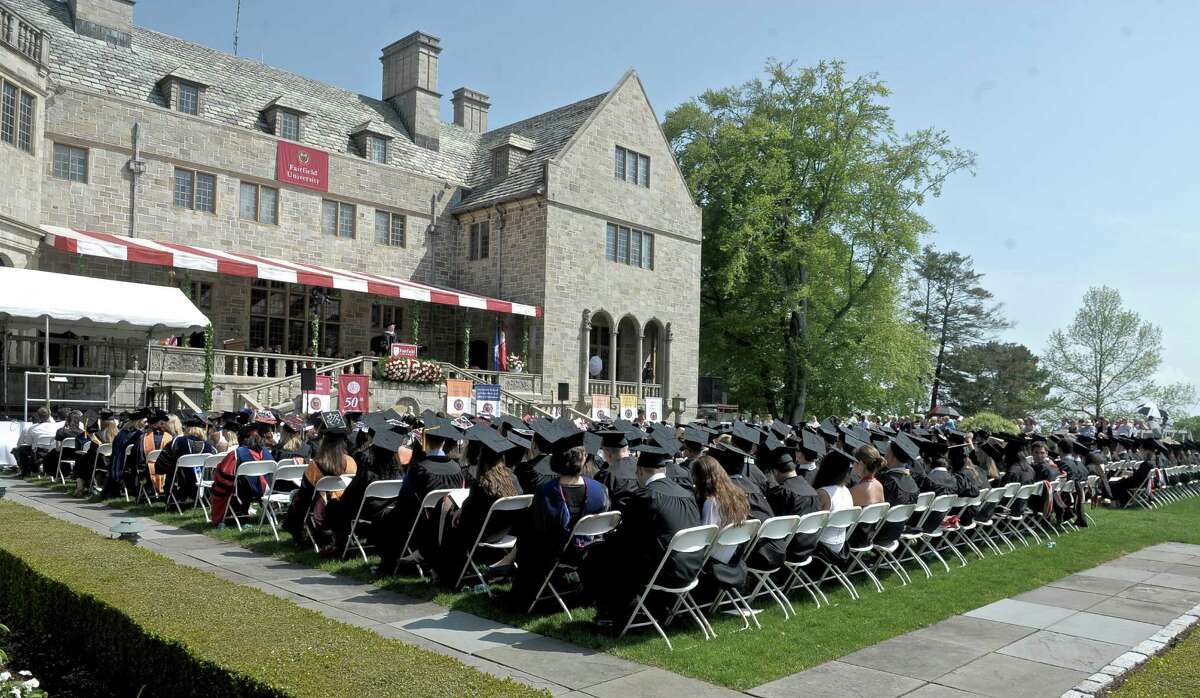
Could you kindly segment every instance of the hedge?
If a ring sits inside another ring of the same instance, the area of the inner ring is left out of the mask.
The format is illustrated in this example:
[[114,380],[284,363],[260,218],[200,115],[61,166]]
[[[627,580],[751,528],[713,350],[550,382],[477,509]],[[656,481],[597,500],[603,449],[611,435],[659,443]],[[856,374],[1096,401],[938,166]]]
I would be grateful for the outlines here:
[[58,650],[72,654],[126,695],[155,696],[329,697],[547,695],[526,685],[484,674],[445,656],[382,637],[369,630],[342,624],[286,601],[185,566],[125,542],[107,539],[76,525],[60,521],[27,507],[0,499],[0,615],[16,630],[50,636]]

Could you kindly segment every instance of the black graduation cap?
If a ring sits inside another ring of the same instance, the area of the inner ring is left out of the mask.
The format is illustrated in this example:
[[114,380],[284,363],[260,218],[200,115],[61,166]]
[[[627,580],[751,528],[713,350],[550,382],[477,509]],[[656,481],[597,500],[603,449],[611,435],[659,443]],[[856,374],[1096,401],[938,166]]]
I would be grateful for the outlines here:
[[629,445],[628,437],[624,431],[617,429],[613,429],[596,432],[596,434],[601,440],[602,446],[606,448],[619,448]]
[[846,447],[853,450],[868,444],[868,439],[863,439],[861,434],[856,430],[843,428],[843,437]]
[[838,429],[833,417],[827,417],[826,419],[819,423],[818,429],[825,438],[830,439],[836,439],[839,434]]
[[761,432],[742,421],[738,420],[733,423],[731,434],[736,443],[741,442],[751,446],[760,444],[762,437]]
[[190,410],[186,410],[182,416],[181,422],[184,427],[203,427],[206,425],[206,421],[202,415]]
[[775,451],[783,448],[784,444],[780,439],[776,437],[774,433],[767,433],[762,443],[762,449],[768,451]]
[[373,430],[373,434],[371,444],[375,446],[390,452],[396,452],[405,444],[410,430],[405,425],[393,425],[385,422],[386,426]]
[[539,450],[546,451],[553,442],[558,439],[557,430],[554,423],[547,419],[539,417],[532,420],[528,425],[534,435]]
[[503,456],[506,452],[519,447],[500,435],[492,428],[477,425],[468,430],[485,451],[497,456]]
[[645,468],[663,468],[674,454],[666,448],[654,443],[644,443],[636,447],[638,454],[638,466]]
[[336,434],[345,434],[349,433],[349,428],[344,417],[341,413],[334,411],[324,411],[319,414],[320,424],[325,433]]
[[385,411],[378,411],[364,414],[361,421],[372,431],[378,431],[387,427],[390,418]]
[[716,459],[728,473],[740,473],[744,470],[746,457],[751,455],[734,445],[724,441],[720,441],[712,443],[708,450],[708,454]]
[[904,460],[910,463],[919,459],[920,455],[920,450],[914,440],[904,433],[899,433],[891,442],[891,446],[896,450],[892,451],[897,455],[902,456]]
[[811,461],[823,456],[826,452],[826,444],[823,438],[809,429],[803,429],[801,440],[799,447]]
[[1149,449],[1162,453],[1166,453],[1169,451],[1166,447],[1159,439],[1153,438],[1144,438],[1140,440],[1140,445],[1142,448]]
[[450,441],[456,441],[461,437],[462,431],[450,420],[446,418],[435,415],[424,420],[425,421],[424,436],[437,438]]
[[682,447],[682,443],[675,437],[675,431],[672,427],[661,424],[655,424],[651,426],[651,440],[661,446],[670,450],[674,456]]
[[111,410],[103,409],[98,412],[98,418],[103,421],[111,421],[115,419],[117,415]]
[[594,458],[600,450],[602,446],[602,441],[598,434],[591,432],[584,432],[583,439],[583,445],[588,454]]
[[688,445],[695,450],[703,449],[709,443],[710,434],[707,432],[695,427],[688,426],[684,428],[683,443]]
[[784,440],[794,432],[794,430],[792,426],[781,420],[776,419],[769,425],[769,429],[779,440]]
[[776,440],[779,444],[779,448],[768,449],[763,452],[759,461],[759,465],[769,469],[788,471],[795,469],[795,461],[792,455],[791,449]]
[[1004,458],[1004,441],[993,438],[989,438],[982,443],[980,447],[986,454],[998,463],[1002,463]]
[[855,461],[854,457],[841,449],[834,447],[829,449],[822,460],[822,467],[828,461],[832,461],[832,463],[843,466],[847,471],[851,468]]
[[505,435],[508,440],[515,445],[519,446],[523,449],[527,449],[531,446],[532,442],[531,436],[533,432],[528,432],[529,436],[516,429],[509,429]]
[[169,420],[169,413],[163,410],[154,410],[147,418],[147,423],[152,424]]
[[282,427],[299,434],[304,432],[305,425],[304,420],[295,415],[289,415],[282,420],[281,423]]

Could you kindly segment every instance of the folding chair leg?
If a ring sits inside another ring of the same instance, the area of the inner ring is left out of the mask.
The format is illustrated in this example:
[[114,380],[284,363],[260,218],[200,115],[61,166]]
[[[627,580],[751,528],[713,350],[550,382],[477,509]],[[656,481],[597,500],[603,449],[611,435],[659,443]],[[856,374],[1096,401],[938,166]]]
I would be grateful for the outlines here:
[[665,641],[669,650],[674,650],[669,638],[664,631],[645,606],[644,601],[646,594],[644,593],[639,597],[635,608],[620,634],[619,637],[623,637],[633,625],[635,620],[639,613],[644,613],[648,620],[648,624],[653,626],[658,633]]
[[[731,598],[735,599],[737,603],[741,605],[744,616],[753,622],[760,631],[762,627],[753,609],[737,589],[733,589],[730,593]],[[748,622],[745,629],[749,629]]]
[[911,541],[905,541],[902,543],[904,548],[909,555],[911,560],[915,561],[924,572],[928,578],[932,578],[933,576],[932,572],[928,565],[925,563],[920,554]]
[[932,544],[932,539],[923,539],[925,549],[934,555],[943,565],[947,573],[951,570],[946,561]]

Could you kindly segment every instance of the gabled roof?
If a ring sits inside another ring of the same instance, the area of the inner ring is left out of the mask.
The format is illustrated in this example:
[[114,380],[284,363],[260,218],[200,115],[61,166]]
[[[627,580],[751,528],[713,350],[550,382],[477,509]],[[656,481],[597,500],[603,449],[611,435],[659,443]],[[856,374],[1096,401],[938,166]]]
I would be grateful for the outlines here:
[[486,181],[490,174],[490,157],[482,158],[478,165],[480,169],[472,173],[472,181],[484,181],[482,185],[474,189],[451,210],[455,213],[467,211],[505,201],[535,194],[544,183],[544,164],[558,153],[606,97],[607,92],[483,134],[481,145],[485,152],[508,141],[509,135],[517,135],[533,142],[534,148],[518,170],[503,179]]

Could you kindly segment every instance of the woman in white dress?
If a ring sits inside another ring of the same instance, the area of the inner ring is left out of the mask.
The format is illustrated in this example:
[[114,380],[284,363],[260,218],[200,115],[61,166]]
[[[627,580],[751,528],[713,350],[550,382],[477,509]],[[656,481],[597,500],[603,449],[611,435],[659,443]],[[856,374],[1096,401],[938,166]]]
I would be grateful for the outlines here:
[[[832,447],[822,459],[818,467],[812,486],[817,490],[822,509],[833,512],[854,507],[853,497],[847,485],[855,459],[849,454]],[[820,541],[834,556],[841,556],[845,543],[846,533],[844,528],[827,529],[821,533]]]

